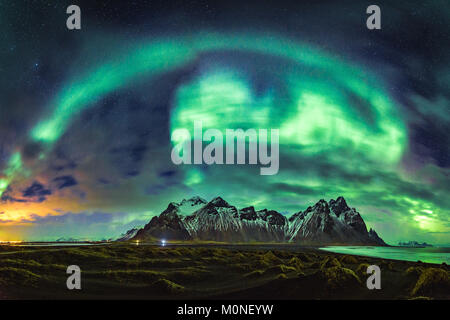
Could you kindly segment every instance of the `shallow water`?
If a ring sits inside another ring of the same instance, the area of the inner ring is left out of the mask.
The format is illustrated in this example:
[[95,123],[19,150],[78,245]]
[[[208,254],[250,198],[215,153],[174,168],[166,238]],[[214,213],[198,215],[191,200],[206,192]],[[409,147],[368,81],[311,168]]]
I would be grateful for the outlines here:
[[330,246],[321,248],[319,249],[331,252],[356,255],[374,257],[397,260],[412,261],[417,261],[419,260],[423,262],[440,264],[444,262],[450,265],[450,248],[438,247],[413,248],[407,247],[388,247],[366,246]]

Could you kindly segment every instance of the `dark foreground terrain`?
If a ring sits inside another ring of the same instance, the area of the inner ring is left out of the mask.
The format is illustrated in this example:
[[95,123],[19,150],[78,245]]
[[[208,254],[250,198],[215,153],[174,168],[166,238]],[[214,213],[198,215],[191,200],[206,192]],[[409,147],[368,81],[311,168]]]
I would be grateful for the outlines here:
[[[70,247],[32,247],[0,246],[0,298],[7,299],[215,299],[415,299],[450,299],[450,270],[446,264],[437,265],[334,254],[313,249],[288,246],[172,246],[164,247],[130,244]],[[78,265],[82,272],[82,290],[67,290],[66,285],[66,270],[68,265]],[[381,267],[381,290],[368,290],[366,286],[366,269],[371,263]]]

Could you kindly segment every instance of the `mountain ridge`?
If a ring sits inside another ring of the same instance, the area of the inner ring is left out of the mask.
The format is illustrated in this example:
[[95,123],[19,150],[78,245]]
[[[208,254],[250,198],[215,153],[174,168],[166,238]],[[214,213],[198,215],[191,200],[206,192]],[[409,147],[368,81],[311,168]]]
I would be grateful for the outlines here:
[[158,216],[153,217],[144,227],[135,232],[134,236],[127,238],[131,240],[161,239],[168,240],[193,240],[231,242],[265,242],[296,243],[304,245],[325,245],[329,244],[356,245],[387,245],[372,228],[368,230],[362,217],[354,208],[350,208],[343,196],[327,201],[320,199],[314,206],[309,206],[306,210],[295,213],[288,218],[277,211],[265,209],[257,210],[252,206],[238,209],[219,196],[208,202],[202,198],[198,197],[184,199],[179,203],[171,202],[165,210]]

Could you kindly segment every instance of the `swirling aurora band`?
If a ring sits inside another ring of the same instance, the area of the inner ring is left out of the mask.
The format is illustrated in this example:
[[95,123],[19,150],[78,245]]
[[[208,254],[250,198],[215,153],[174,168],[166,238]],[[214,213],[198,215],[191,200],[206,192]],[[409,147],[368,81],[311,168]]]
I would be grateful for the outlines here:
[[[335,160],[344,165],[345,158],[357,157],[361,167],[370,164],[383,166],[385,170],[396,167],[408,146],[408,133],[399,113],[399,108],[376,75],[364,70],[357,65],[322,51],[276,34],[231,34],[206,32],[151,41],[137,45],[131,50],[124,50],[105,63],[66,84],[48,105],[47,114],[31,129],[28,141],[42,145],[41,155],[35,161],[45,161],[46,154],[67,130],[73,118],[112,92],[133,84],[135,80],[159,75],[180,68],[201,58],[202,54],[221,51],[226,52],[248,52],[289,62],[292,67],[273,71],[284,83],[287,89],[287,95],[283,97],[269,89],[262,94],[256,94],[243,73],[238,69],[224,65],[212,69],[177,88],[171,114],[170,125],[172,130],[179,127],[191,127],[193,120],[201,119],[207,127],[220,129],[243,127],[280,128],[280,140],[281,148],[296,150],[304,155],[320,155],[324,152],[337,153],[344,148],[352,154],[337,155]],[[0,196],[18,176],[30,174],[22,161],[21,152],[17,151],[11,155],[0,181]],[[429,228],[430,224],[427,217],[419,213],[414,218],[420,225]],[[431,206],[427,203],[417,203],[412,209],[418,211]],[[406,198],[407,202],[416,201]],[[186,178],[186,184],[192,176]]]
[[[382,91],[371,76],[361,71],[357,67],[341,61],[322,52],[277,36],[206,34],[201,34],[169,40],[153,41],[149,44],[140,46],[132,52],[124,54],[113,61],[106,63],[95,70],[79,82],[69,83],[49,106],[53,110],[48,118],[42,120],[31,130],[30,139],[51,146],[65,131],[72,116],[93,105],[95,101],[117,89],[128,84],[137,77],[147,73],[155,74],[174,69],[195,59],[202,52],[212,50],[232,50],[251,51],[286,58],[299,64],[324,70],[340,85],[361,97],[372,107],[376,117],[376,124],[373,129],[379,132],[375,137],[366,134],[359,128],[348,128],[347,138],[362,144],[378,153],[383,150],[389,161],[395,162],[401,157],[406,141],[405,129],[400,120],[396,115],[395,107],[388,97],[387,93]],[[310,123],[308,116],[315,117],[328,109],[344,113],[344,109],[326,102],[339,95],[338,89],[323,83],[319,92],[297,92],[299,108],[298,118],[287,122],[285,128],[281,128],[287,141],[301,144],[305,142],[302,135],[303,129],[308,132],[314,128],[296,127],[297,121],[309,126],[318,125],[314,121]],[[20,156],[15,154],[4,172],[7,177],[13,176],[20,168]],[[294,85],[303,80],[293,77]],[[6,181],[12,181],[3,179],[1,183],[4,189]],[[344,123],[335,130],[346,127]],[[246,90],[241,87],[234,90]],[[307,109],[303,115],[301,109]],[[320,121],[328,122],[326,118]]]

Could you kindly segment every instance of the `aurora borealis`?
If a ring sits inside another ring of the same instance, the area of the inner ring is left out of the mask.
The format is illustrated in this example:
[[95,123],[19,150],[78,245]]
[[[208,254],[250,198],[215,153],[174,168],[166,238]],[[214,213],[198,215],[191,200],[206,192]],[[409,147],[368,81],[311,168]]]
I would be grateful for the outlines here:
[[[308,3],[252,2],[247,3],[195,1],[188,4],[155,2],[93,4],[81,1],[82,30],[69,32],[65,26],[67,4],[39,1],[31,5],[1,2],[0,25],[2,29],[0,105],[0,240],[53,240],[58,238],[99,239],[114,237],[134,226],[144,224],[155,214],[159,214],[170,202],[196,195],[209,199],[219,195],[238,206],[252,204],[258,209],[269,208],[284,213],[297,212],[323,198],[328,200],[342,195],[386,241],[415,240],[441,244],[450,244],[449,158],[450,98],[449,4],[444,1],[414,5],[400,2],[395,6],[382,3],[383,30],[370,31],[365,28],[365,4]],[[280,169],[276,176],[259,176],[259,166],[173,165],[170,160],[170,135],[176,128],[192,128],[194,120],[202,120],[205,129],[276,128],[280,130]]]

